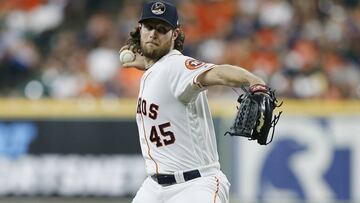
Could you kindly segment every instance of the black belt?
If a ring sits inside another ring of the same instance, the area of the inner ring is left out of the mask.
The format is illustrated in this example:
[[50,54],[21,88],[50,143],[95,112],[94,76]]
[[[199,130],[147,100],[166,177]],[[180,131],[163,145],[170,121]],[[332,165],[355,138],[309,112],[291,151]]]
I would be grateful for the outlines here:
[[[176,180],[174,175],[170,174],[156,174],[151,176],[153,179],[161,185],[171,185],[176,183]],[[193,171],[188,171],[183,173],[184,179],[186,181],[188,181],[196,178],[201,177],[199,170],[191,170]]]

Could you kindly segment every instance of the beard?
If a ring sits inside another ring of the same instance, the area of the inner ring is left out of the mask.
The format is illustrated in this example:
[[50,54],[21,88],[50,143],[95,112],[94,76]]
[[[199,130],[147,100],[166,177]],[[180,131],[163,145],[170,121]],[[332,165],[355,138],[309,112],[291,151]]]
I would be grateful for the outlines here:
[[169,41],[163,44],[162,46],[154,48],[150,48],[143,42],[141,42],[141,49],[143,56],[144,56],[149,59],[157,61],[158,60],[169,52],[171,47],[171,40],[169,40]]

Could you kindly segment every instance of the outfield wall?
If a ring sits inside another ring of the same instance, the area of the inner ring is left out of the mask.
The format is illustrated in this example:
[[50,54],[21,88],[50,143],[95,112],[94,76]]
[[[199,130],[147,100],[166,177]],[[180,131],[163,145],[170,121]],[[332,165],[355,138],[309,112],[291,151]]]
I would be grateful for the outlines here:
[[[33,101],[5,99],[0,101],[0,196],[65,196],[69,197],[84,196],[117,197],[132,196],[140,185],[145,176],[138,140],[134,114],[137,103],[133,100],[70,100],[60,101],[49,100]],[[305,101],[286,100],[280,110],[285,111],[277,127],[273,143],[267,146],[260,146],[243,138],[221,136],[232,123],[237,103],[233,101],[211,101],[211,107],[218,136],[219,151],[223,169],[232,183],[231,192],[233,198],[250,202],[285,201],[296,200],[319,202],[346,201],[360,201],[359,193],[360,189],[360,152],[360,101],[323,101],[319,100]]]

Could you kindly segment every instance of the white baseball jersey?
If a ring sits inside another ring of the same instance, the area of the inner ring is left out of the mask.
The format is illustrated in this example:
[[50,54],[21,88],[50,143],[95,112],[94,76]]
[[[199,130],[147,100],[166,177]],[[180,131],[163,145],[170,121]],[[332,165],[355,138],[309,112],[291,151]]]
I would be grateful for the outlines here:
[[139,132],[141,148],[144,159],[145,157],[146,170],[149,175],[157,173],[166,174],[211,166],[219,168],[219,164],[215,133],[212,119],[209,108],[205,89],[197,81],[197,76],[206,71],[211,69],[213,64],[204,63],[189,57],[185,56],[176,50],[172,50],[155,63],[152,67],[147,70],[142,77],[139,93],[136,118]]

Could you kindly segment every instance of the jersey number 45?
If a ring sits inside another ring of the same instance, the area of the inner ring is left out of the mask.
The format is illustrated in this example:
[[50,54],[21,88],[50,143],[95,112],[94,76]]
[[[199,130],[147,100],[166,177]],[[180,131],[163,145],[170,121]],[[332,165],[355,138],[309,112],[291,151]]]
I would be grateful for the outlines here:
[[[150,141],[157,144],[156,145],[157,147],[161,147],[165,145],[166,146],[174,143],[176,139],[174,133],[165,129],[171,126],[170,122],[169,122],[156,126],[152,126],[150,136]],[[160,136],[158,132],[158,131],[156,127],[158,127],[158,128],[160,132]]]

